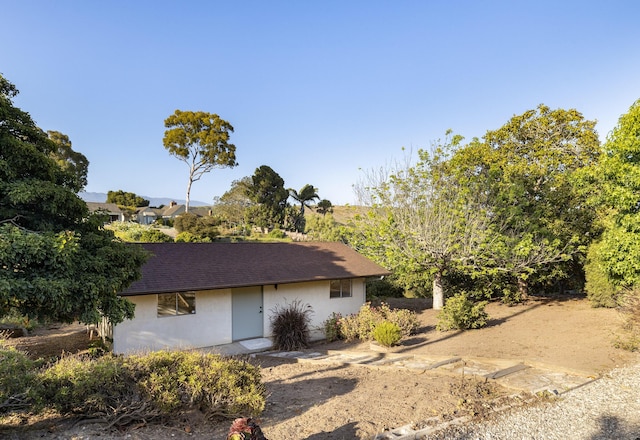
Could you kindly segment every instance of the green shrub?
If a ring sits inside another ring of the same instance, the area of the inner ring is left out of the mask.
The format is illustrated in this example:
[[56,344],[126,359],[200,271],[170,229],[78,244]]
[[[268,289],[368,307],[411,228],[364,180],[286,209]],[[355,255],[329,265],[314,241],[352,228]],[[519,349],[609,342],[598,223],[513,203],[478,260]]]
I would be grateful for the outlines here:
[[466,292],[460,292],[446,301],[446,303],[438,315],[437,329],[443,331],[456,329],[463,330],[480,328],[486,326],[488,316],[484,309],[488,301],[482,301],[475,303],[471,300]]
[[341,339],[344,339],[344,335],[342,335],[340,328],[340,322],[343,316],[339,313],[333,312],[329,318],[324,321],[324,326],[326,341],[330,342]]
[[373,335],[375,341],[384,346],[389,347],[397,344],[402,338],[402,333],[400,327],[396,324],[392,322],[388,321],[383,321],[376,326]]
[[180,234],[185,233],[189,233],[196,238],[196,241],[213,241],[219,234],[218,226],[221,224],[220,219],[210,216],[201,217],[191,213],[184,213],[175,218],[174,223],[174,227]]
[[197,242],[198,238],[191,233],[189,232],[181,232],[177,234],[175,238],[175,242],[181,242],[190,243]]
[[28,358],[27,354],[10,346],[6,346],[0,340],[0,413],[12,408],[21,407],[23,403],[27,403],[27,395],[36,382],[36,371],[37,363]]
[[9,327],[24,328],[28,331],[31,331],[40,326],[43,322],[34,321],[30,319],[26,316],[21,315],[14,310],[12,310],[1,318],[0,319],[0,324],[5,325]]
[[404,295],[404,289],[396,285],[388,278],[381,279],[377,278],[367,280],[366,286],[366,290],[368,298],[402,298]]
[[385,316],[382,310],[378,307],[374,307],[369,303],[365,303],[360,309],[357,315],[356,323],[357,329],[357,334],[359,339],[368,341],[373,340],[373,333],[377,325],[381,322],[385,320]]
[[277,228],[276,228],[272,230],[267,234],[269,238],[282,239],[288,238],[285,232]]
[[212,242],[211,238],[207,237],[202,237],[195,235],[190,232],[186,231],[178,234],[177,235],[175,239],[175,242],[186,242],[190,243],[199,242]]
[[275,349],[289,351],[309,347],[309,330],[310,316],[313,312],[310,305],[303,305],[299,300],[295,300],[291,303],[284,306],[276,305],[271,318],[271,331]]
[[357,339],[370,341],[374,339],[374,332],[377,325],[384,321],[389,321],[395,324],[400,328],[402,336],[408,336],[414,333],[418,327],[418,321],[415,312],[404,309],[391,309],[388,304],[383,302],[377,307],[372,306],[368,301],[360,309],[358,314],[350,315],[340,320],[340,332],[344,336],[345,340],[350,341]]
[[35,399],[37,407],[52,407],[62,413],[89,414],[108,412],[126,402],[124,397],[136,391],[131,389],[132,383],[123,370],[121,359],[113,356],[106,356],[95,359],[79,356],[64,356],[40,374],[40,382]]
[[139,241],[146,243],[169,242],[173,242],[174,240],[172,237],[156,229],[151,228],[147,228],[141,232]]
[[592,307],[607,307],[612,308],[618,306],[622,290],[611,282],[604,269],[604,264],[599,254],[602,243],[596,242],[589,246],[586,263],[584,267],[586,283],[585,284],[585,291]]
[[115,236],[126,242],[171,242],[174,240],[171,237],[152,227],[147,225],[143,225],[132,222],[112,222],[106,227],[113,231]]

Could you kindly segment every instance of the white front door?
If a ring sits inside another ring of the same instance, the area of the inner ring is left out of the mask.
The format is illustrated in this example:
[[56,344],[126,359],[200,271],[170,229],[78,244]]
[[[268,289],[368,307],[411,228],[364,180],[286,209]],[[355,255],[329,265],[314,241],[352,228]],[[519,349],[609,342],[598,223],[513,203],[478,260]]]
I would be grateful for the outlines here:
[[262,286],[232,289],[232,341],[254,338],[263,337],[263,326],[264,322]]

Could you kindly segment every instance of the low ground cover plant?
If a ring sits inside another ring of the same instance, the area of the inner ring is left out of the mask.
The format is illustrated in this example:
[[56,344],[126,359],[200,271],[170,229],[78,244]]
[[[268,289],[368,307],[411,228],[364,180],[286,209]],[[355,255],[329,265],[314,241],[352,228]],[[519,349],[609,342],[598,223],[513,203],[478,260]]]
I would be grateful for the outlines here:
[[0,346],[0,413],[23,410],[35,413],[54,410],[64,416],[99,419],[111,426],[124,426],[136,422],[168,418],[196,409],[209,418],[231,418],[245,414],[257,416],[264,410],[266,393],[258,368],[242,360],[195,352],[162,351],[130,356],[107,355],[96,358],[78,355],[65,356],[50,365],[42,366],[14,348]]

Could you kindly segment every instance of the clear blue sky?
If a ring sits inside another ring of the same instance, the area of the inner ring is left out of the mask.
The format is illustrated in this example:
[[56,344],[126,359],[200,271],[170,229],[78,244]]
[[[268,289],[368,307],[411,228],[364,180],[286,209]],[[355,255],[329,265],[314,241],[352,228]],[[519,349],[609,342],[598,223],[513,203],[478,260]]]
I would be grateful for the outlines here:
[[194,184],[190,198],[208,203],[228,190],[233,180],[252,175],[257,167],[268,164],[284,179],[286,187],[317,186],[320,196],[336,204],[355,203],[353,186],[367,169],[377,168],[403,156],[402,148],[426,148],[449,128],[469,139],[502,126],[509,118],[543,103],[553,108],[577,108],[588,119],[597,119],[601,141],[640,94],[640,1],[490,1],[369,0],[307,1],[261,1],[0,0],[0,72],[21,91],[14,104],[29,112],[41,129],[62,131],[90,161],[87,191],[100,192],[120,189],[147,196],[184,199],[188,173],[187,166],[163,149],[164,119],[178,109],[217,113],[236,128],[231,140],[237,147],[238,168],[214,170]]

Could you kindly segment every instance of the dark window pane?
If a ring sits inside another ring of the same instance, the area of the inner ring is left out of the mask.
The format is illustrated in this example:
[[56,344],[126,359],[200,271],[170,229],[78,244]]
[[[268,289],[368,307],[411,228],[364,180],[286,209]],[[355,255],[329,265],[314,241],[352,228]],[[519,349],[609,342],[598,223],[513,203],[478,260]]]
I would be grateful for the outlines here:
[[351,280],[349,279],[345,279],[347,280],[342,280],[341,284],[342,296],[343,297],[351,297]]
[[341,297],[340,281],[338,280],[331,280],[330,283],[330,298],[337,298]]
[[179,315],[184,314],[195,314],[196,309],[195,306],[195,292],[184,292],[180,293],[177,293],[177,301],[178,313]]
[[171,316],[176,315],[176,295],[172,293],[170,294],[158,294],[157,316]]

